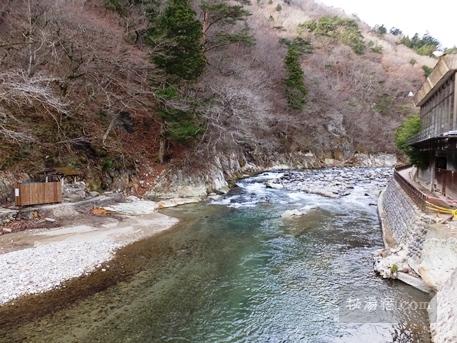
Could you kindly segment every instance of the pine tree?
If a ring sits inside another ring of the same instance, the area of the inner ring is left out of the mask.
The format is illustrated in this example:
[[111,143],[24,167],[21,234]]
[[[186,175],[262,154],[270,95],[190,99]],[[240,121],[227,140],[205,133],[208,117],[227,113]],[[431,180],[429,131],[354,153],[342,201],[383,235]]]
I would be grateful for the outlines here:
[[153,46],[162,46],[162,52],[153,56],[153,62],[167,73],[185,80],[195,80],[201,75],[204,69],[206,62],[202,45],[202,36],[203,38],[202,25],[198,20],[188,0],[170,0],[169,4],[161,15],[154,19],[154,24],[151,30],[148,38]]
[[241,29],[237,30],[232,29],[236,24],[245,22],[250,13],[241,5],[232,5],[220,0],[204,0],[201,4],[203,27],[203,43],[205,51],[207,51],[226,46],[236,43],[240,43],[250,45],[254,43],[254,39],[249,32],[247,26]]
[[306,51],[303,51],[303,44],[293,44],[288,44],[288,51],[285,60],[285,64],[287,76],[285,81],[286,91],[286,95],[289,106],[293,109],[302,110],[306,101],[307,92],[304,81],[304,74],[300,64],[302,53],[311,51],[308,46]]

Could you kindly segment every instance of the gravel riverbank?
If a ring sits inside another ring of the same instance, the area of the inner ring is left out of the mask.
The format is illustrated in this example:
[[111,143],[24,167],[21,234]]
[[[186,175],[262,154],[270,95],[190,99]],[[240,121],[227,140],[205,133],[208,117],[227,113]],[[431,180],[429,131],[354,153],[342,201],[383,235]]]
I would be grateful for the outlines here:
[[48,230],[41,229],[15,233],[2,236],[0,242],[6,252],[0,255],[0,304],[4,304],[23,295],[48,291],[58,286],[65,281],[92,272],[114,256],[116,250],[133,242],[153,235],[170,228],[177,223],[177,219],[155,212],[157,204],[153,202],[139,201],[116,205],[116,216],[100,217],[76,217],[73,221],[79,225],[70,225]]

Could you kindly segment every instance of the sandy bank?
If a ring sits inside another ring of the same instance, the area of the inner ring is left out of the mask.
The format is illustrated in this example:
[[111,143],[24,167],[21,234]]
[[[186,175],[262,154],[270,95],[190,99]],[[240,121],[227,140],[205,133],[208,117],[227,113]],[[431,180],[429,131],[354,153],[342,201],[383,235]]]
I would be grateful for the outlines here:
[[[84,216],[79,216],[72,219],[72,224],[57,228],[45,230],[41,229],[9,234],[0,237],[0,271],[0,304],[6,303],[22,295],[44,292],[59,286],[64,281],[89,273],[113,257],[116,250],[135,241],[149,237],[165,230],[169,229],[177,223],[177,219],[155,212],[158,207],[156,203],[140,201],[116,205],[117,213],[113,216],[104,217]],[[131,209],[142,209],[135,212]]]

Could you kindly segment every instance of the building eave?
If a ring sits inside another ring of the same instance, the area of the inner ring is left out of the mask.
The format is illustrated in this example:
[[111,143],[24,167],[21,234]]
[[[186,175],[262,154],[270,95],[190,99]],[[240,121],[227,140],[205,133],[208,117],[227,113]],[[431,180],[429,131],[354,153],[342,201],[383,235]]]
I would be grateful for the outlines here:
[[425,136],[421,137],[418,135],[414,137],[413,137],[409,140],[408,145],[413,146],[417,146],[426,143],[444,141],[456,141],[457,139],[457,131],[450,131],[437,136]]
[[457,55],[453,54],[454,55],[444,55],[439,59],[432,72],[426,80],[420,89],[415,96],[415,100],[416,106],[422,106],[433,93],[450,77],[457,71]]

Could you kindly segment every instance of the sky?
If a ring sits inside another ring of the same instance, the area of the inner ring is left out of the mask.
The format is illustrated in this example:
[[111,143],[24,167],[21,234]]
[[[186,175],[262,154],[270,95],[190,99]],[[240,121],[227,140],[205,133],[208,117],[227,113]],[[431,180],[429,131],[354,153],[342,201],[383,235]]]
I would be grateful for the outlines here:
[[399,28],[407,35],[412,35],[417,32],[421,34],[428,33],[439,40],[444,47],[450,47],[457,46],[457,29],[456,25],[457,5],[457,1],[453,0],[435,0],[431,1],[417,0],[319,0],[317,1],[334,7],[341,8],[348,14],[355,14],[363,21],[367,23],[371,26],[378,24],[384,24],[389,30],[392,26]]

